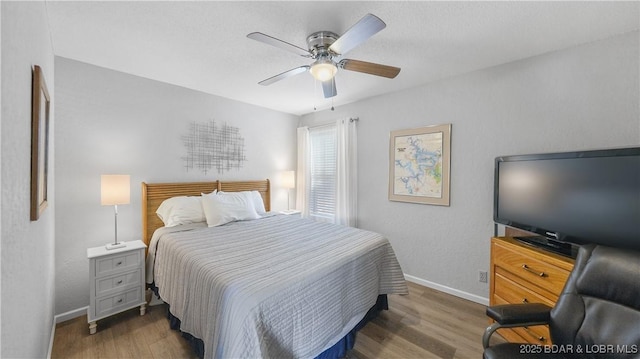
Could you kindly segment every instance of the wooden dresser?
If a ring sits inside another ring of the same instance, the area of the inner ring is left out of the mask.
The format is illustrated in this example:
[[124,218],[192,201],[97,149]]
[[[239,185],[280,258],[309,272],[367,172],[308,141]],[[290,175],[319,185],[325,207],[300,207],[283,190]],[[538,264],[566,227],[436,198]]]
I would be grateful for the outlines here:
[[[574,265],[574,260],[566,257],[524,244],[510,237],[494,237],[491,241],[490,296],[490,305],[497,305],[501,304],[535,302],[554,306]],[[523,342],[539,344],[551,344],[548,326],[534,326],[521,328],[501,329],[497,332],[510,342]]]

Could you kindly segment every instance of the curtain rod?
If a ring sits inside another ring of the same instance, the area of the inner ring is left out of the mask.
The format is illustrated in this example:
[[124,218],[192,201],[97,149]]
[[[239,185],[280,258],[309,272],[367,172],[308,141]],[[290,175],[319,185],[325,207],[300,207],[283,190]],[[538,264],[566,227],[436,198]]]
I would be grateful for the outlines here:
[[[335,125],[334,124],[333,121],[332,123],[328,123],[314,126],[306,126],[310,129],[326,127]],[[355,122],[359,121],[359,118],[357,117],[353,118],[349,118],[349,122]]]

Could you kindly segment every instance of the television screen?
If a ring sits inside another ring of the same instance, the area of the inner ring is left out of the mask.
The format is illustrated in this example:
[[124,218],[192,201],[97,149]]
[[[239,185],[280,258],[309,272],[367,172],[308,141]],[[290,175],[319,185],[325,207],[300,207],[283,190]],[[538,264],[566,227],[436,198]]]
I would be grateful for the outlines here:
[[619,149],[497,157],[495,161],[494,222],[536,233],[548,239],[581,244],[590,242],[613,246],[640,249],[640,147]]

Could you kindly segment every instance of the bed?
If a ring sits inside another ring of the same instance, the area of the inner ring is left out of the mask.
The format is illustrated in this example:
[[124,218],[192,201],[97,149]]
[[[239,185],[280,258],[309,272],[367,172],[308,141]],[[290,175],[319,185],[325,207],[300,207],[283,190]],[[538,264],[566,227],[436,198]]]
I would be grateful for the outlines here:
[[[401,268],[387,239],[376,233],[353,228],[312,221],[270,212],[270,184],[268,180],[254,181],[142,184],[143,208],[143,237],[148,247],[147,266],[147,280],[162,300],[169,304],[170,316],[200,349],[198,355],[207,358],[299,358],[338,357],[353,346],[356,331],[377,310],[386,308],[386,294],[408,294]],[[232,222],[209,228],[206,223],[198,222],[166,227],[154,212],[167,199],[179,196],[196,196],[214,191],[227,193],[257,191],[265,208],[258,218]]]

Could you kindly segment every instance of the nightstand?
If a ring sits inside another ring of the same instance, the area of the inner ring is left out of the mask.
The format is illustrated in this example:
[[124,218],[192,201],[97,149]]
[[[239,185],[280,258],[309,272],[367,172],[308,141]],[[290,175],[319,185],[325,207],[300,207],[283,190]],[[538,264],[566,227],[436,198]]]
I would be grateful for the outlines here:
[[280,211],[279,213],[286,215],[293,216],[299,218],[301,218],[301,212],[300,210],[296,210],[294,209],[295,210],[290,210]]
[[87,249],[87,256],[90,262],[89,268],[90,278],[90,302],[88,313],[89,333],[95,335],[97,328],[97,320],[116,314],[135,307],[140,306],[140,315],[144,315],[146,311],[145,288],[145,250],[146,246],[141,240],[125,242],[125,247],[109,250],[103,246]]

